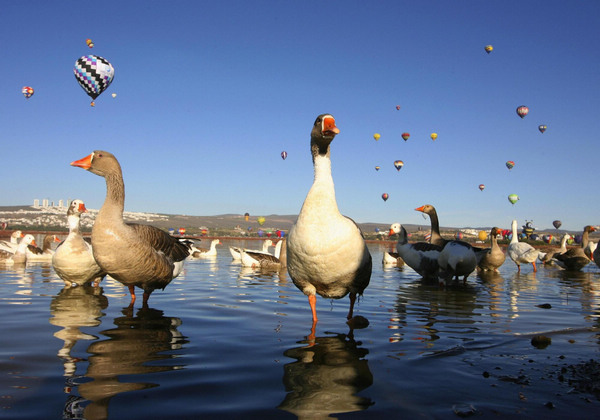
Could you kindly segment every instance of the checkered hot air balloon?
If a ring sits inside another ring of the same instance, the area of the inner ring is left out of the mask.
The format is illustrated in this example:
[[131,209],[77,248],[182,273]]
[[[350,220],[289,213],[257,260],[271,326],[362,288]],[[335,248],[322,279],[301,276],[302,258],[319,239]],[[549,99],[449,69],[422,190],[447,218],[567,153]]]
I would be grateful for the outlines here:
[[[104,58],[93,55],[87,55],[79,58],[76,62],[74,68],[74,74],[78,83],[93,100],[95,100],[112,82],[114,78],[114,69],[110,62]],[[90,104],[94,106],[94,101]]]

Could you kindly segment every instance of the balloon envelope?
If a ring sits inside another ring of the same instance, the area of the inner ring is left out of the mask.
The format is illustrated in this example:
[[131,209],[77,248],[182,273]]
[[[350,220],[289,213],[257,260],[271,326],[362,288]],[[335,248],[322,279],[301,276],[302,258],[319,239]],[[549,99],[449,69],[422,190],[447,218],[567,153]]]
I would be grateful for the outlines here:
[[433,141],[435,141],[437,139],[438,135],[437,133],[432,133],[430,136]]
[[514,205],[519,199],[519,196],[516,194],[510,194],[508,197],[509,202]]
[[529,110],[527,106],[522,106],[524,105],[517,107],[516,111],[519,116],[519,117],[523,118],[528,114]]
[[482,192],[485,188],[485,185],[483,184],[479,184],[479,188]]
[[112,82],[114,78],[114,69],[108,60],[98,56],[92,55],[87,55],[79,58],[76,62],[73,70],[77,81],[84,90],[92,99],[96,99]]
[[385,201],[387,201],[388,197],[389,199],[389,194],[385,193],[382,194],[382,199]]
[[559,220],[555,220],[552,222],[554,227],[557,229],[559,229],[562,224],[563,223]]
[[25,98],[29,99],[34,93],[34,89],[33,88],[29,86],[26,86],[22,88],[22,92],[25,97]]
[[399,172],[400,170],[404,165],[404,162],[401,160],[396,160],[394,163],[394,165]]
[[538,130],[539,128],[539,130],[542,134],[546,131],[547,127],[546,125],[539,125]]
[[486,232],[482,230],[483,231],[479,231],[478,235],[478,239],[482,241],[485,241],[487,238],[487,234]]
[[410,136],[411,135],[407,132],[403,132],[405,133],[401,133],[403,134],[401,135],[404,140],[407,141]]
[[87,44],[89,48],[93,48],[94,46],[94,44],[92,40],[90,39],[86,39],[86,44]]
[[510,170],[515,166],[515,162],[513,161],[507,161],[506,163],[506,167]]
[[491,45],[486,45],[485,48],[485,50],[488,54],[492,52],[493,50],[493,46]]
[[281,154],[282,159],[285,160],[287,157],[287,153],[286,151],[282,151]]
[[400,110],[401,108],[400,104],[399,106],[398,104],[396,107],[397,110]]
[[265,217],[261,216],[257,218],[257,220],[260,226],[264,225],[265,221]]
[[380,168],[380,166],[375,166],[375,168],[378,172]]
[[379,133],[375,133],[373,136],[376,141],[378,141],[380,139],[381,135]]

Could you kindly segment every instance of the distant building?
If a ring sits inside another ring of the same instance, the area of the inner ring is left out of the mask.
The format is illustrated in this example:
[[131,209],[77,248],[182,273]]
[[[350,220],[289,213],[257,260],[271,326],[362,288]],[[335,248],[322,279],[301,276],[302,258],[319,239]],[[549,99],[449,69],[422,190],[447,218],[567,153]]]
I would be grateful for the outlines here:
[[34,199],[34,201],[33,206],[35,207],[39,207],[39,199]]

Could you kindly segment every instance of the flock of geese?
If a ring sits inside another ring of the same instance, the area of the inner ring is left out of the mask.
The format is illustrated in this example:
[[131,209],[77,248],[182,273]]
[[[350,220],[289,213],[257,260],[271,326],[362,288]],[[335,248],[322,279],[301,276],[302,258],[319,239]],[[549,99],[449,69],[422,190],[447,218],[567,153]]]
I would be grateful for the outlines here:
[[[72,162],[72,166],[84,169],[105,179],[106,197],[94,223],[90,241],[85,240],[80,231],[80,216],[87,211],[82,200],[72,200],[67,212],[69,235],[53,252],[51,247],[57,236],[49,235],[44,241],[43,249],[37,248],[33,235],[15,232],[9,241],[0,242],[0,264],[16,264],[41,257],[51,262],[58,276],[70,287],[90,283],[97,285],[107,274],[126,286],[131,294],[130,308],[136,301],[136,287],[143,290],[143,305],[147,306],[149,297],[155,289],[163,289],[181,272],[185,259],[215,256],[220,240],[213,240],[209,249],[198,248],[191,241],[178,238],[152,226],[125,222],[123,218],[125,190],[121,167],[115,156],[109,152],[97,150],[85,157]],[[369,284],[372,270],[372,259],[361,231],[353,220],[341,214],[337,205],[331,167],[330,144],[340,131],[332,114],[320,114],[312,126],[310,143],[314,170],[314,179],[297,218],[286,239],[276,242],[274,256],[267,251],[273,244],[271,240],[264,241],[261,251],[230,246],[231,257],[244,266],[287,270],[293,282],[308,298],[314,327],[317,323],[316,294],[328,299],[339,299],[349,295],[350,304],[347,319],[352,321],[355,302]],[[438,217],[434,206],[425,205],[415,209],[431,217],[431,242],[409,243],[406,229],[399,223],[391,224],[390,234],[398,234],[397,253],[384,253],[383,264],[408,265],[425,279],[435,279],[445,282],[462,277],[464,282],[475,270],[497,271],[507,257],[496,241],[500,231],[496,226],[490,231],[490,248],[478,248],[459,240],[447,240],[440,235]],[[570,270],[579,270],[592,259],[600,266],[600,251],[594,249],[587,236],[594,228],[587,225],[584,231],[584,247],[566,249],[567,234],[562,239],[562,248],[552,253],[543,253],[526,243],[518,241],[516,219],[512,224],[512,238],[506,253],[520,269],[522,264],[531,264],[536,272],[535,262],[553,263]]]

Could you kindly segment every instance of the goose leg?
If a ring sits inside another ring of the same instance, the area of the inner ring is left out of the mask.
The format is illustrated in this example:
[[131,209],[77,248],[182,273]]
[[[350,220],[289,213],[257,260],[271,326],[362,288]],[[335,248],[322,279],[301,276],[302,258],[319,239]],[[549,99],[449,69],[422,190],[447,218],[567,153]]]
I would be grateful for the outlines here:
[[309,304],[311,308],[312,314],[312,320],[315,325],[318,320],[316,310],[316,295],[313,294],[308,296]]
[[129,285],[128,288],[131,296],[130,307],[134,307],[133,306],[136,300],[135,289],[134,291],[135,286],[133,285]]
[[144,290],[143,297],[143,307],[146,308],[148,307],[148,300],[150,295],[151,294],[145,291]]
[[353,309],[356,299],[356,293],[352,292],[349,295],[350,303],[349,314],[348,312],[347,318],[348,320],[352,318],[353,316]]
[[535,262],[536,261],[532,262],[533,267],[533,271],[536,272],[537,272],[537,268]]

